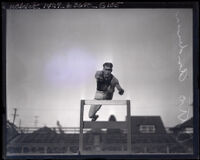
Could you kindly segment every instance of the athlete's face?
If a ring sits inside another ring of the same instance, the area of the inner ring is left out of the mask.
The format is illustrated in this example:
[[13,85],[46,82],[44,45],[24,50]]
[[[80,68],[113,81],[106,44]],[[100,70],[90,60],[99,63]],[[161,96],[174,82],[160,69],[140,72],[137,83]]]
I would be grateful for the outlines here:
[[112,69],[110,67],[106,66],[105,65],[103,69],[105,77],[109,77],[111,75]]

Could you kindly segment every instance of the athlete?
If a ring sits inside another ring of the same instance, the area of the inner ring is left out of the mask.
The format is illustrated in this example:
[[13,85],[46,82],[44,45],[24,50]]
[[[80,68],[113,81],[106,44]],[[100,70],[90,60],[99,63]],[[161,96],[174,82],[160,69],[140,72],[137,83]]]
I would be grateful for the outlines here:
[[[95,96],[96,101],[97,100],[112,100],[115,89],[115,86],[118,90],[118,93],[121,95],[123,95],[124,91],[120,85],[118,80],[115,76],[111,74],[112,72],[113,64],[109,62],[107,62],[103,64],[103,70],[99,71],[96,72],[95,76],[97,83],[97,88]],[[96,120],[99,116],[95,113],[100,109],[102,105],[92,105],[90,106],[89,115],[89,119],[90,117],[92,121],[96,121]]]

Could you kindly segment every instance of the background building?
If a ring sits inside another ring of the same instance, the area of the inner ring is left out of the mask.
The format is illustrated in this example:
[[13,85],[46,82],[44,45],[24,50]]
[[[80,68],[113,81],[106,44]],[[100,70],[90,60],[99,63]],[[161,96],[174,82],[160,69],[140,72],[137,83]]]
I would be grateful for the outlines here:
[[[185,140],[182,144],[180,141],[180,136],[192,133],[185,133],[184,130],[190,126],[192,119],[171,129],[172,130],[169,134],[166,130],[164,126],[160,116],[131,116],[131,135],[132,153],[186,153],[194,151],[191,146],[193,143],[192,138]],[[69,132],[70,128],[61,128],[61,126],[56,128],[43,127],[31,132],[26,129],[26,130],[17,131],[16,127],[10,123],[7,123],[8,140],[7,149],[7,154],[28,154],[32,153],[37,154],[78,154],[79,148],[79,137],[78,128],[71,129],[71,133]],[[127,140],[126,131],[118,129],[103,129],[101,130],[89,130],[85,132],[83,140],[83,149],[87,151],[127,151]],[[116,119],[112,114],[108,121],[116,121]],[[191,144],[187,148],[187,144]]]

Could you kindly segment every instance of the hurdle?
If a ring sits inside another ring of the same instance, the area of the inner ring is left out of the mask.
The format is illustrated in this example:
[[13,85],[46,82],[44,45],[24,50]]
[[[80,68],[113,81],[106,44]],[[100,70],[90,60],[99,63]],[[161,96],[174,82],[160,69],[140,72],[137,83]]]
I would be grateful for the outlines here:
[[[130,111],[131,113],[130,106],[130,100],[84,100],[84,99],[80,101],[80,125],[79,144],[79,154],[94,154],[90,152],[89,153],[83,150],[83,129],[85,128],[96,129],[100,129],[104,128],[108,129],[112,129],[116,128],[121,129],[126,129],[127,131],[127,149],[126,151],[122,151],[121,154],[128,154],[131,153],[131,120]],[[127,107],[127,114],[126,121],[118,121],[114,122],[102,121],[83,121],[84,111],[84,106],[87,105],[126,105]],[[96,154],[120,154],[120,152],[118,151],[111,152],[109,151],[106,153],[103,151],[98,151],[98,153]]]

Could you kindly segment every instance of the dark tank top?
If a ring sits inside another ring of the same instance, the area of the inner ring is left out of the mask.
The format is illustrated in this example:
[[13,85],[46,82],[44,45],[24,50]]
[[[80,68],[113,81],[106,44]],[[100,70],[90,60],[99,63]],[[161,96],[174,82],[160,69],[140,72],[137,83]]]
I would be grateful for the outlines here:
[[97,90],[100,91],[107,91],[107,89],[111,84],[112,78],[113,80],[113,76],[111,73],[111,77],[110,75],[109,79],[106,80],[103,76],[102,74],[103,80],[104,81],[98,81],[97,79]]

